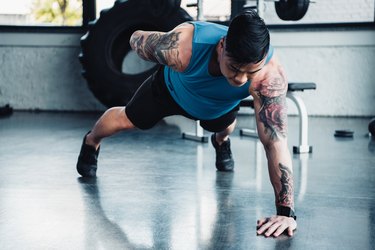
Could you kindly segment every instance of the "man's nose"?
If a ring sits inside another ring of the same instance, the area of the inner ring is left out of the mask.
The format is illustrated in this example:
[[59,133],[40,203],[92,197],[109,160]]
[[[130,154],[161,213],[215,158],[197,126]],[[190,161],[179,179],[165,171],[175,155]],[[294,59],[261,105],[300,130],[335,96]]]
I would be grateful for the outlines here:
[[248,80],[247,74],[245,73],[237,73],[235,76],[235,81],[242,84],[247,82]]

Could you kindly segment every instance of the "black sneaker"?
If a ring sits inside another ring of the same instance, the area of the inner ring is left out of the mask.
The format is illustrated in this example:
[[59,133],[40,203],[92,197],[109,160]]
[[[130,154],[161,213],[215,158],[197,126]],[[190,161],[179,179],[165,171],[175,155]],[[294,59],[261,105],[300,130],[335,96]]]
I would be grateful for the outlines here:
[[230,147],[230,140],[225,141],[220,145],[217,143],[216,138],[216,134],[212,134],[211,139],[212,145],[214,146],[216,153],[216,167],[218,171],[233,171],[234,165],[234,161],[232,157],[232,153]]
[[97,163],[100,147],[100,145],[97,151],[95,147],[88,145],[85,143],[87,134],[91,133],[89,132],[84,136],[83,140],[80,153],[78,158],[77,165],[76,167],[79,174],[84,177],[96,177]]

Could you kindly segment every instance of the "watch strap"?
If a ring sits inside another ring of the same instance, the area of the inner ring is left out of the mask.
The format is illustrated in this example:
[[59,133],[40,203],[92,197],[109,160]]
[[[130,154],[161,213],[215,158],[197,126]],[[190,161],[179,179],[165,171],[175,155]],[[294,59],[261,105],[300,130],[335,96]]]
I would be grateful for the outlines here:
[[294,211],[290,207],[282,206],[277,206],[277,215],[285,216],[294,218],[295,221],[297,217],[296,216]]

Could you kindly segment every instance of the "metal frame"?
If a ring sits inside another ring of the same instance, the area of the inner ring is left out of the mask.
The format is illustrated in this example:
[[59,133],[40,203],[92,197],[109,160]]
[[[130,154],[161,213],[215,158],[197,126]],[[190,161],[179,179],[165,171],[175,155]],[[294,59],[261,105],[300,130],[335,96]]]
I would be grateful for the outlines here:
[[[293,146],[293,153],[298,154],[307,153],[311,153],[312,151],[312,146],[308,145],[308,115],[306,107],[301,97],[298,96],[295,92],[296,91],[288,91],[287,94],[287,98],[288,98],[294,102],[297,108],[299,116],[299,145],[297,146]],[[254,129],[244,128],[240,129],[240,135],[242,136],[246,136],[254,138],[259,138],[257,130],[255,125]]]
[[293,153],[311,153],[312,151],[312,146],[308,146],[308,116],[306,107],[301,97],[300,97],[293,92],[289,91],[287,93],[287,97],[293,101],[296,105],[299,113],[299,145],[297,146],[293,146]]
[[202,127],[200,126],[200,122],[198,121],[196,121],[195,133],[187,133],[183,132],[182,134],[182,138],[185,139],[192,140],[200,142],[207,143],[208,141],[208,136],[206,136],[204,135],[204,131]]

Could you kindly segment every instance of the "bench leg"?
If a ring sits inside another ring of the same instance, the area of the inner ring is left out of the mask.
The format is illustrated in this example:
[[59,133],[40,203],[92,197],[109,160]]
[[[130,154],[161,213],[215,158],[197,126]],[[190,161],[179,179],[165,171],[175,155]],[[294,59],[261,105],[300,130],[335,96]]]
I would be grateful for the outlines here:
[[182,133],[182,138],[185,139],[197,141],[202,142],[208,142],[208,137],[206,136],[204,136],[204,132],[202,127],[200,125],[199,121],[196,121],[196,129],[195,134],[191,133]]
[[311,153],[312,151],[312,146],[308,146],[308,116],[306,108],[302,99],[298,96],[293,93],[295,92],[287,92],[287,97],[291,99],[296,105],[299,113],[299,146],[293,146],[293,153],[299,154],[302,153]]
[[255,124],[254,129],[246,128],[244,128],[240,129],[240,135],[242,136],[246,136],[255,138],[259,138],[256,126]]
[[[240,129],[240,135],[242,136],[246,136],[254,138],[259,138],[256,125],[256,121],[255,123],[254,121],[254,128],[244,128]],[[253,100],[249,97],[245,99],[245,101],[248,100]],[[255,122],[255,113],[254,115],[254,120]],[[251,104],[250,107],[252,107]]]

